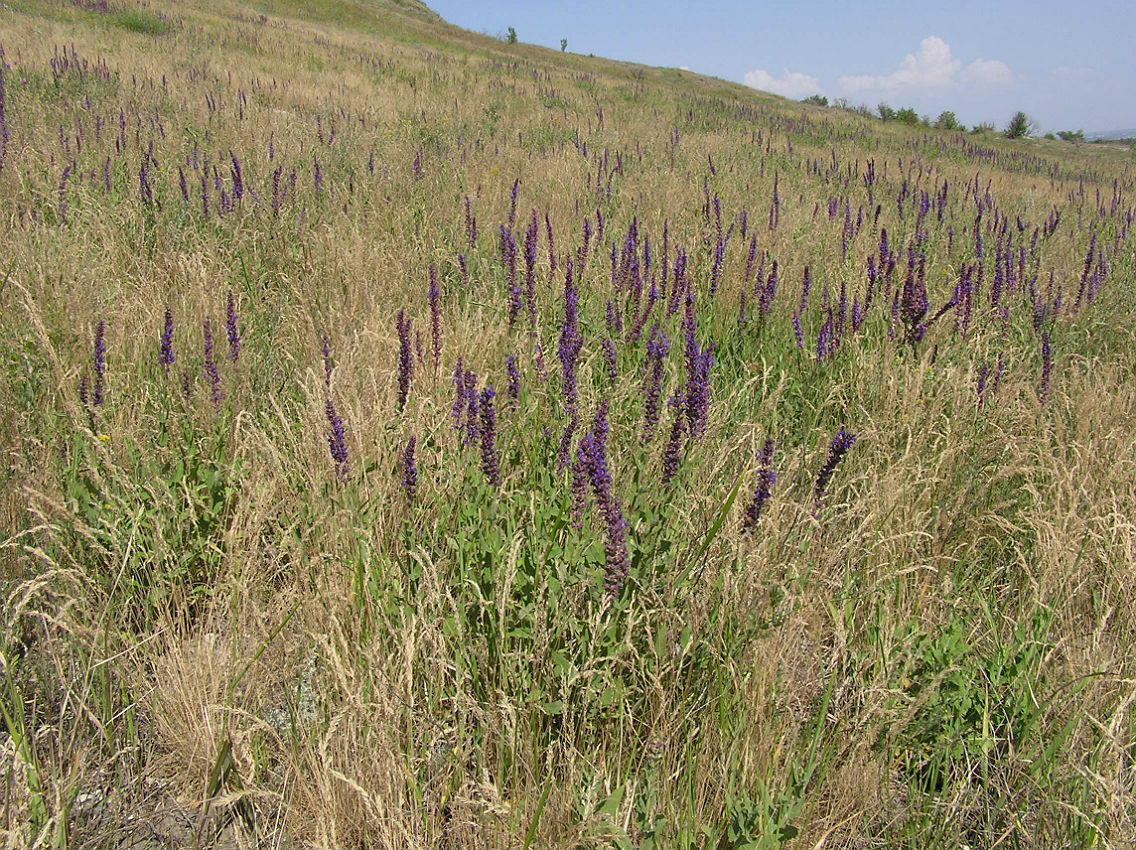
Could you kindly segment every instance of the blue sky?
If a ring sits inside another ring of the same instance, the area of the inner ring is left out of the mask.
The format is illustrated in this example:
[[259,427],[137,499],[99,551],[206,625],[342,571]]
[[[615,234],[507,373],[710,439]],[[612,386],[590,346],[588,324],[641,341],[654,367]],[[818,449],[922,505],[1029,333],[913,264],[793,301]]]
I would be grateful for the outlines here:
[[545,2],[538,0],[426,0],[447,22],[495,36],[514,26],[521,41],[559,49],[561,38],[567,38],[569,51],[654,65],[680,67],[797,98],[816,93],[874,107],[882,101],[934,117],[949,109],[967,126],[988,121],[1001,128],[1019,108],[1034,119],[1041,132],[1080,128],[1088,132],[1136,128],[1136,0],[1087,1],[1082,5],[1020,0],[947,0],[929,4],[920,0],[885,0],[868,4],[822,0],[714,0],[707,2],[664,0]]

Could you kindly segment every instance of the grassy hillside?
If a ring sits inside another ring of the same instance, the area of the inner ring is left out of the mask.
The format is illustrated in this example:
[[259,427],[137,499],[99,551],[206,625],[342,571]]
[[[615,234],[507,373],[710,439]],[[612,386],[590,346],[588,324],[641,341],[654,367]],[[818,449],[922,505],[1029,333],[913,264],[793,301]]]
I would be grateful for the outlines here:
[[1132,846],[1136,841],[1133,753],[1136,605],[1136,256],[1132,230],[1134,163],[1126,151],[907,128],[773,98],[720,80],[515,45],[460,31],[412,1],[5,2],[0,20],[0,556],[4,813],[8,846],[771,847]]

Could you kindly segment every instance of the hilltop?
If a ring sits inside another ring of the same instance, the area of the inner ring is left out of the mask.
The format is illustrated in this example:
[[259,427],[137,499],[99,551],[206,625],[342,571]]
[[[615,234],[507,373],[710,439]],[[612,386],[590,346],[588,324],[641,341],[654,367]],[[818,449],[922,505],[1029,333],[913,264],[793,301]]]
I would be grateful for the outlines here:
[[912,127],[768,95],[723,80],[502,41],[458,29],[412,0],[6,0],[0,28],[0,574],[5,592],[0,630],[8,845],[501,847],[1128,846],[1136,842],[1136,782],[1130,769],[1136,616],[1136,467],[1134,161],[1126,149]]

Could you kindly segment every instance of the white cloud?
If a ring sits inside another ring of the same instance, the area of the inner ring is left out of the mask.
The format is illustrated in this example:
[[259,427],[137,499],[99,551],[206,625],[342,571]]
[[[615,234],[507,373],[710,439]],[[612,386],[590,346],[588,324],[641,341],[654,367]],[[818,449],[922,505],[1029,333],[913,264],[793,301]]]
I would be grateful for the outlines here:
[[745,73],[744,81],[747,86],[791,98],[799,98],[822,93],[819,82],[815,77],[798,72],[791,72],[786,68],[780,78],[775,78],[765,70],[759,69]]
[[917,51],[906,55],[897,70],[885,76],[857,75],[843,75],[838,80],[840,87],[849,94],[872,90],[891,92],[910,90],[940,89],[956,85],[1006,85],[1014,82],[1014,75],[1006,64],[997,60],[976,59],[964,68],[962,62],[952,57],[950,46],[940,38],[932,35],[922,40]]
[[958,81],[963,84],[975,84],[988,86],[995,85],[1011,85],[1015,80],[1014,74],[1006,64],[997,60],[991,60],[977,59],[972,62],[960,73]]
[[851,93],[872,89],[890,90],[907,88],[940,86],[948,84],[961,67],[961,62],[952,59],[950,47],[941,38],[930,36],[921,41],[918,52],[907,54],[897,70],[886,76],[850,75],[841,76],[838,81],[842,89]]

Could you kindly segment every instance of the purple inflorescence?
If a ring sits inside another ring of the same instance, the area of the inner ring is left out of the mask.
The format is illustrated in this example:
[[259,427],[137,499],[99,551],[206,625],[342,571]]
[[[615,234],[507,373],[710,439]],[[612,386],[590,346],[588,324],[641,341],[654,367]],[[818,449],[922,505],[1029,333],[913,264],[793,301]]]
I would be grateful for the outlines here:
[[501,259],[506,269],[508,304],[508,322],[510,328],[514,325],[523,305],[523,298],[521,289],[517,282],[517,248],[515,239],[511,230],[502,224],[499,231]]
[[857,435],[841,428],[834,437],[831,443],[828,457],[825,464],[820,471],[815,482],[814,493],[818,505],[823,501],[829,481],[837,466],[857,440]]
[[467,369],[464,374],[464,385],[463,389],[466,406],[466,412],[465,433],[462,445],[469,446],[477,445],[479,436],[478,395],[476,389],[477,377],[475,373]]
[[496,445],[496,438],[495,413],[493,400],[495,396],[494,388],[490,385],[482,390],[480,398],[479,409],[481,430],[480,437],[481,461],[483,470],[490,485],[497,488],[501,481]]
[[643,439],[646,443],[654,438],[654,433],[660,417],[662,397],[662,384],[665,359],[669,351],[669,341],[657,324],[655,324],[648,339],[646,371],[644,382],[645,411]]
[[510,193],[510,209],[508,225],[510,229],[514,226],[516,217],[516,208],[518,199],[519,187],[519,178],[517,178],[512,185]]
[[428,299],[431,315],[431,328],[434,372],[435,376],[440,366],[441,356],[440,294],[440,290],[438,285],[436,268],[433,264],[429,266],[429,278]]
[[755,532],[761,514],[770,497],[772,486],[776,483],[777,477],[772,465],[772,461],[774,446],[772,439],[767,438],[758,456],[758,463],[759,467],[757,481],[752,500],[746,509],[743,525],[743,531],[751,533]]
[[410,333],[411,327],[411,320],[405,316],[404,311],[400,309],[396,318],[396,328],[399,339],[399,363],[397,408],[400,412],[404,409],[409,393],[413,370],[413,362]]
[[816,346],[816,359],[817,363],[822,363],[830,353],[834,347],[833,326],[833,317],[831,307],[826,312],[826,317],[818,334]]
[[[778,262],[773,259],[768,277],[758,293],[759,303],[759,315],[764,319],[770,314],[774,298],[776,294],[778,283]],[[761,283],[762,271],[760,268],[755,284],[756,288]],[[761,261],[764,263],[764,253]]]
[[590,480],[596,504],[605,522],[605,571],[604,588],[609,597],[618,597],[629,575],[629,561],[626,543],[627,524],[623,516],[621,504],[612,491],[611,477],[606,458],[606,449],[608,432],[607,405],[606,400],[600,404],[595,415],[591,431],[582,439],[577,455],[577,463],[583,461]]
[[341,479],[346,479],[348,470],[348,454],[346,445],[343,421],[337,411],[330,397],[326,402],[325,412],[329,427],[328,442],[331,456],[335,464],[337,473]]
[[9,132],[6,119],[5,96],[4,67],[6,63],[2,61],[2,57],[0,57],[0,171],[3,170],[6,157],[9,139]]
[[214,345],[210,318],[206,317],[203,324],[203,335],[204,373],[210,384],[211,392],[211,397],[215,405],[219,405],[224,396],[220,383],[220,379],[214,356]]
[[409,439],[402,456],[402,485],[407,497],[408,502],[413,503],[416,493],[418,481],[418,472],[415,461],[416,436],[412,435]]
[[174,327],[171,309],[168,305],[165,310],[164,325],[160,341],[159,362],[165,373],[168,375],[170,366],[174,363],[175,359],[172,347]]
[[575,411],[573,410],[560,442],[557,455],[557,469],[563,469],[568,465],[572,440],[578,427],[579,419]]
[[232,193],[234,202],[239,203],[243,197],[244,191],[244,187],[241,167],[239,161],[234,153],[230,149],[231,167]]
[[905,341],[909,344],[914,345],[921,341],[926,331],[926,324],[923,320],[930,308],[924,279],[925,269],[925,256],[919,255],[917,259],[913,243],[908,250],[908,262],[907,273],[899,303],[899,316],[906,329]]
[[667,443],[663,453],[662,470],[662,482],[664,486],[670,484],[677,474],[680,463],[685,421],[683,409],[684,394],[682,388],[678,388],[668,401],[668,407],[672,410],[673,416],[672,425]]
[[535,277],[536,257],[538,244],[539,230],[537,211],[533,208],[529,224],[526,228],[524,246],[525,278],[524,294],[530,325],[536,326],[536,304]]
[[459,254],[458,257],[459,270],[462,283],[462,287],[463,291],[468,291],[470,282],[468,267],[466,258],[464,254]]
[[511,352],[506,359],[507,389],[507,397],[511,406],[515,406],[519,399],[520,387],[520,376],[516,361],[516,356]]
[[548,246],[549,267],[551,273],[556,273],[557,267],[553,231],[549,215],[547,212],[544,219]]
[[577,382],[576,373],[578,356],[582,346],[578,325],[578,293],[574,280],[574,267],[570,258],[566,264],[566,273],[563,293],[564,303],[564,317],[559,344],[558,353],[562,366],[563,389],[566,405],[570,411],[575,410],[577,402]]
[[99,320],[96,327],[93,351],[93,364],[95,376],[92,400],[92,404],[96,407],[103,404],[105,397],[104,381],[106,364],[105,363],[106,350],[105,335],[105,320]]
[[476,247],[477,237],[477,229],[476,218],[472,213],[471,204],[471,200],[467,194],[464,200],[465,227],[469,248],[472,249]]
[[985,400],[985,394],[987,387],[989,368],[988,364],[984,363],[980,368],[976,383],[977,405],[977,409],[981,410]]
[[604,360],[607,374],[610,384],[614,385],[618,378],[618,367],[616,347],[614,341],[609,337],[605,337],[601,342],[602,355]]
[[1049,386],[1052,363],[1052,353],[1051,346],[1050,333],[1047,329],[1042,335],[1041,345],[1042,359],[1042,370],[1039,391],[1039,398],[1042,404],[1047,404],[1049,397]]
[[810,268],[806,265],[804,269],[802,282],[801,297],[797,312],[798,315],[803,314],[807,308],[809,296],[811,289],[811,279]]
[[701,350],[697,341],[692,295],[688,292],[687,296],[683,328],[685,340],[685,354],[687,374],[686,390],[687,394],[686,403],[687,427],[691,438],[699,438],[705,429],[708,417],[710,397],[710,369],[713,363],[713,344],[705,350]]
[[234,362],[239,359],[240,339],[238,324],[238,317],[236,312],[234,296],[232,290],[229,290],[227,297],[226,326],[229,349],[229,359]]

